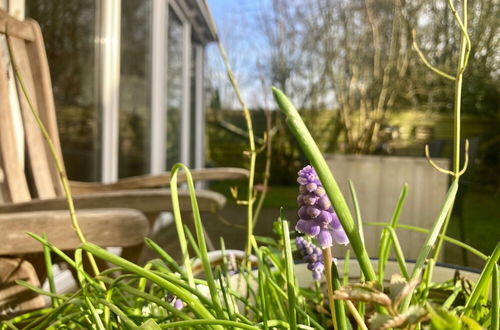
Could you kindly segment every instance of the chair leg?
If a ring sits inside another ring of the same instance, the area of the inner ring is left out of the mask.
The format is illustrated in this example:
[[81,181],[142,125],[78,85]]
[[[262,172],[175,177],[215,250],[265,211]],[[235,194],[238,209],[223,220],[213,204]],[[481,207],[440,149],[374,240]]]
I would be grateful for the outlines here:
[[140,243],[140,244],[133,246],[123,248],[121,255],[121,257],[130,261],[134,263],[138,262],[142,254],[145,245],[144,243]]
[[42,296],[38,295],[34,292],[16,284],[14,280],[23,280],[37,287],[41,286],[34,268],[31,263],[23,259],[18,258],[0,257],[0,320],[5,316],[11,316],[19,313],[42,308],[46,305],[45,300]]

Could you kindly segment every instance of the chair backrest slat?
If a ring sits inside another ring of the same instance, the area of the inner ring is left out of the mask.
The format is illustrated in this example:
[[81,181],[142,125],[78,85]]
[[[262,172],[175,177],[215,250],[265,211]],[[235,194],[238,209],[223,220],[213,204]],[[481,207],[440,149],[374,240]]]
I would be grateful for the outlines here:
[[[53,184],[44,138],[37,124],[30,107],[19,80],[18,81],[17,87],[24,127],[26,151],[28,158],[27,164],[31,173],[33,180],[33,187],[38,198],[43,199],[56,197],[56,193]],[[9,37],[13,55],[19,74],[22,78],[25,89],[35,109],[38,109],[34,82],[25,40],[19,38],[14,36]]]
[[[53,143],[64,171],[65,170],[62,155],[58,129],[51,81],[48,62],[45,49],[42,32],[40,26],[36,21],[30,19],[25,22],[32,26],[35,38],[34,42],[26,42],[26,46],[33,76],[33,81],[36,81],[36,99],[40,116],[48,132]],[[64,195],[59,174],[53,157],[48,148],[46,148],[52,182],[57,196]]]
[[[56,152],[62,162],[62,155],[57,125],[51,80],[41,29],[37,22],[30,19],[19,21],[4,11],[0,10],[0,51],[2,56],[0,63],[0,169],[3,174],[3,178],[0,182],[0,202],[18,202],[27,201],[34,198],[47,199],[63,195],[62,185],[56,165],[49,148],[38,125],[27,100],[28,96],[34,108],[38,113],[54,145]],[[24,85],[25,93],[22,88],[21,83],[13,71],[12,62],[14,62]],[[11,47],[12,53],[12,59],[8,51],[6,39]]]
[[3,172],[3,179],[0,185],[4,202],[20,202],[27,201],[31,199],[24,171],[24,167],[19,156],[18,144],[16,141],[16,135],[12,113],[9,89],[9,80],[13,80],[12,72],[9,68],[8,57],[4,35],[1,40],[0,77],[0,165]]

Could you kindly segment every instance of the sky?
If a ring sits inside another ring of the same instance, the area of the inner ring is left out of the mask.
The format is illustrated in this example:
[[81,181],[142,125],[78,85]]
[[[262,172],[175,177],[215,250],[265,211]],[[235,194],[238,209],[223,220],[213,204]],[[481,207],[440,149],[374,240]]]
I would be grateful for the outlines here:
[[[267,52],[266,40],[259,25],[260,14],[264,11],[270,0],[208,0],[208,4],[218,29],[219,35],[228,55],[230,63],[239,83],[243,96],[249,107],[260,107],[265,105],[270,95],[262,96],[264,88],[260,82],[261,69],[257,75],[257,62],[263,62],[262,57],[266,56]],[[237,106],[231,90],[228,85],[222,86],[227,82],[226,73],[217,46],[213,44],[207,47],[208,77],[220,90],[221,98],[229,105]]]

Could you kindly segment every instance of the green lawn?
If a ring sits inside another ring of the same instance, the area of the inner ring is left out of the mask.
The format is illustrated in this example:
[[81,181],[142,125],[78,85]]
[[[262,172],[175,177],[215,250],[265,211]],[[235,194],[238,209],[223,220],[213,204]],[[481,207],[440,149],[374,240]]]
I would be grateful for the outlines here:
[[[485,254],[491,253],[499,241],[500,233],[500,196],[494,193],[475,190],[469,190],[465,195],[463,210],[463,217],[465,232],[466,243],[478,249]],[[297,186],[274,186],[269,189],[264,207],[277,209],[282,206],[288,209],[296,208]],[[459,231],[459,219],[457,215],[454,215],[449,226],[448,235],[456,238],[460,238]],[[210,188],[225,194],[230,205],[235,203],[229,192],[229,186],[219,183]],[[246,190],[244,181],[237,184],[240,197]],[[459,259],[453,262],[461,263]]]

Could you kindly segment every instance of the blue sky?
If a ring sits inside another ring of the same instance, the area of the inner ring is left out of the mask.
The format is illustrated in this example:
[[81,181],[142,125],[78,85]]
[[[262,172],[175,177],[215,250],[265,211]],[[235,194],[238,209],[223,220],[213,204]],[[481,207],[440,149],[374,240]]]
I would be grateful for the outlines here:
[[[259,106],[264,104],[262,96],[263,89],[256,73],[257,62],[262,60],[261,58],[267,54],[266,40],[259,25],[259,16],[269,3],[270,0],[208,0],[208,4],[218,29],[219,35],[225,48],[245,99],[250,107]],[[208,48],[207,55],[210,69],[209,77],[221,90],[221,97],[231,104],[235,104],[234,99],[228,101],[232,95],[232,91],[227,86],[224,88],[220,87],[227,79],[216,47],[213,45]]]

